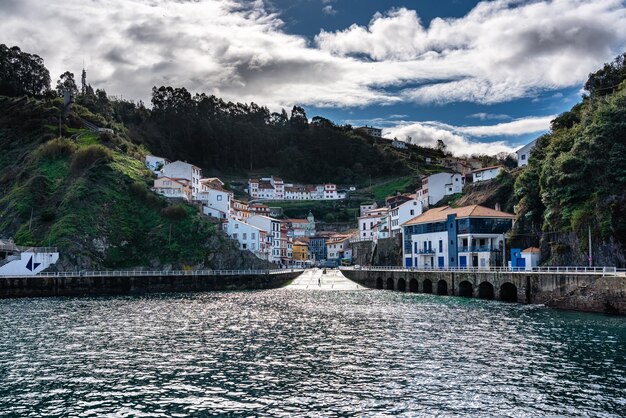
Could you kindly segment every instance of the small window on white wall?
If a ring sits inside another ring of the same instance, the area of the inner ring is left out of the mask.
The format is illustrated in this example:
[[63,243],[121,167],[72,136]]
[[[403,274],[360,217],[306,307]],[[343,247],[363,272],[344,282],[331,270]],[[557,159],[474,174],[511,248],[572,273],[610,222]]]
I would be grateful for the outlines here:
[[217,201],[221,201],[222,199],[222,195],[217,195]]

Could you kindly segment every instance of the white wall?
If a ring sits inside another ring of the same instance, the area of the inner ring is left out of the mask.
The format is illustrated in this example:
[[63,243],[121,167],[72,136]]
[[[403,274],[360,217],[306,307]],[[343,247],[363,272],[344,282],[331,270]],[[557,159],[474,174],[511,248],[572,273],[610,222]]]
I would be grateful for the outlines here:
[[518,163],[518,167],[527,166],[530,155],[530,154],[532,150],[536,144],[536,140],[535,140],[516,151]]
[[196,197],[200,189],[201,170],[191,164],[181,161],[175,161],[163,167],[163,175],[172,178],[184,178],[190,181],[190,186],[192,190],[192,197]]
[[463,187],[463,175],[456,173],[438,173],[428,177],[428,201],[429,205],[433,205],[439,202],[445,196],[463,192],[462,191]]
[[0,267],[0,275],[36,275],[57,262],[59,258],[59,252],[49,253],[24,252],[19,254],[20,258],[12,261]]
[[502,169],[501,167],[495,167],[497,168],[493,168],[476,172],[473,173],[473,182],[477,182],[490,180],[498,176]]

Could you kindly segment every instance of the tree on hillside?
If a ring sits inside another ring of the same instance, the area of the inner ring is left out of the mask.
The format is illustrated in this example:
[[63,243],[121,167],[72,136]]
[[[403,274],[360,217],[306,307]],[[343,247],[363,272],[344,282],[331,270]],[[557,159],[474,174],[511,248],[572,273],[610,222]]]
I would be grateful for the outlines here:
[[590,74],[588,80],[584,85],[584,89],[589,92],[592,98],[598,96],[603,96],[611,94],[616,90],[620,83],[626,79],[626,53],[625,53],[615,58],[613,62],[605,64],[603,68],[594,73]]
[[9,48],[4,44],[0,44],[0,95],[11,96],[29,95],[33,96],[45,94],[50,88],[50,77],[49,72],[44,65],[43,59],[36,55],[23,52],[16,46]]
[[78,89],[74,78],[74,74],[68,71],[67,71],[62,74],[57,82],[56,89],[58,95],[63,97],[63,92],[66,90],[70,91],[75,97],[78,93]]
[[443,140],[439,139],[438,139],[436,144],[436,148],[438,151],[445,152],[447,146],[446,145]]
[[308,125],[308,120],[305,111],[302,107],[298,106],[294,106],[291,113],[290,121],[290,125],[295,129],[300,130],[306,128]]

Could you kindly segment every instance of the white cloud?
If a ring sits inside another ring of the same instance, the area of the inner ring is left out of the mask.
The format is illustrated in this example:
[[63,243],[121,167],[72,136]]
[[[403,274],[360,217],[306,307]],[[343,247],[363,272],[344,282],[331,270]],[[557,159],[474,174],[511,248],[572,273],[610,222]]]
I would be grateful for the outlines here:
[[422,83],[418,87],[401,90],[400,95],[405,100],[424,103],[443,103],[465,101],[484,103],[495,103],[532,95],[542,90],[572,86],[580,83],[604,61],[623,50],[626,43],[626,12],[622,0],[559,0],[541,1],[496,0],[480,3],[465,17],[457,19],[434,19],[426,29],[415,11],[402,8],[375,15],[367,27],[354,25],[343,31],[321,33],[315,38],[319,48],[339,56],[366,56],[377,62],[394,62],[411,70],[413,80]]
[[479,137],[508,136],[516,136],[524,134],[542,132],[547,131],[550,126],[550,122],[558,115],[550,115],[552,116],[538,117],[531,117],[515,120],[510,122],[495,124],[497,125],[473,126],[464,126],[454,128],[458,132]]
[[482,154],[494,155],[500,152],[512,152],[519,147],[511,147],[508,142],[498,140],[486,142],[476,139],[487,137],[495,138],[505,136],[517,136],[547,131],[554,116],[528,117],[509,122],[492,125],[470,126],[454,126],[434,121],[420,122],[402,122],[394,126],[383,129],[383,135],[388,138],[395,138],[418,145],[427,146],[435,146],[439,139],[443,140],[448,150],[457,155]]
[[322,12],[325,14],[330,15],[334,15],[337,13],[335,9],[334,9],[332,5],[327,5],[322,8]]
[[[297,104],[346,107],[409,102],[434,103],[465,101],[492,103],[507,101],[542,91],[581,84],[588,74],[626,47],[626,10],[620,0],[497,0],[480,3],[461,19],[435,19],[426,28],[414,10],[398,9],[375,15],[367,27],[353,26],[338,32],[321,32],[312,45],[306,38],[286,33],[279,14],[268,12],[264,1],[222,0],[118,0],[46,2],[42,8],[43,0],[1,0],[0,5],[2,42],[42,55],[55,80],[65,69],[79,74],[84,59],[92,85],[106,89],[108,93],[136,99],[148,99],[152,85],[184,86],[193,91],[212,93],[230,100],[253,101],[275,107]],[[322,5],[331,6],[332,1],[322,0]]]
[[511,116],[504,114],[494,114],[482,112],[481,113],[477,113],[470,115],[467,116],[470,118],[476,118],[482,120],[494,120],[505,119],[509,119],[512,117]]

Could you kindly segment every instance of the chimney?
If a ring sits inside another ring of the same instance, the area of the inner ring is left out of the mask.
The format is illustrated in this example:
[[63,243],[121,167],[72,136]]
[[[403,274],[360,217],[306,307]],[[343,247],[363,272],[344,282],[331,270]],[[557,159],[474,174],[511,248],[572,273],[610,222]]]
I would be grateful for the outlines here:
[[501,211],[501,207],[500,203],[496,203],[495,206],[495,210],[497,211]]

